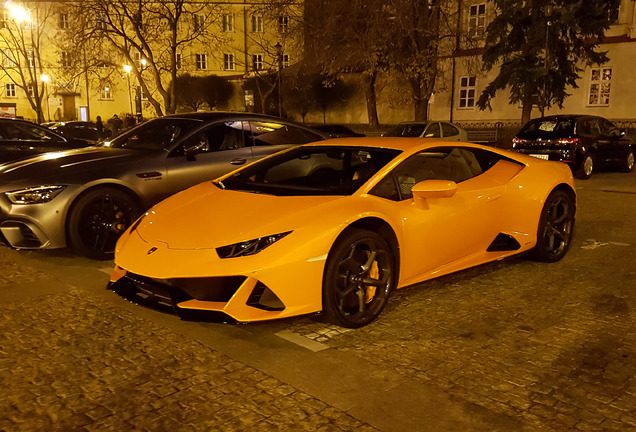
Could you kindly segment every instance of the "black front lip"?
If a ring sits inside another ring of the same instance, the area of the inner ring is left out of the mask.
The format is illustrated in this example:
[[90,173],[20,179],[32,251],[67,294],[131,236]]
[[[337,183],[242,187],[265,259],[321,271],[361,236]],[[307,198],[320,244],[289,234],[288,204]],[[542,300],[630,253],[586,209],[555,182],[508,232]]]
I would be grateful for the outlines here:
[[178,288],[159,284],[148,281],[125,276],[116,281],[108,283],[107,289],[113,291],[130,302],[169,314],[176,315],[181,319],[187,321],[195,321],[221,323],[237,323],[237,321],[225,313],[218,311],[210,311],[190,309],[186,309],[178,307],[178,303],[192,299],[193,298]]

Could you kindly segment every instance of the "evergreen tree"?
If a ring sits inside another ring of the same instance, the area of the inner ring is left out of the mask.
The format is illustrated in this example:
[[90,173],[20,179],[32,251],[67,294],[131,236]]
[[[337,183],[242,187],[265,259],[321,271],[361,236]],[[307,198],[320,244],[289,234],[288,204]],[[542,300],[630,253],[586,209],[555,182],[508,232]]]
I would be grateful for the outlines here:
[[620,4],[620,0],[493,0],[496,8],[496,16],[487,29],[486,45],[483,57],[484,70],[490,71],[498,66],[499,72],[495,79],[484,89],[477,103],[480,109],[490,108],[490,101],[499,90],[510,87],[510,104],[522,103],[522,121],[526,123],[530,118],[533,103],[539,105],[542,110],[555,104],[562,108],[569,87],[576,88],[582,65],[601,64],[609,60],[605,52],[599,51],[598,46],[610,24],[610,12]]

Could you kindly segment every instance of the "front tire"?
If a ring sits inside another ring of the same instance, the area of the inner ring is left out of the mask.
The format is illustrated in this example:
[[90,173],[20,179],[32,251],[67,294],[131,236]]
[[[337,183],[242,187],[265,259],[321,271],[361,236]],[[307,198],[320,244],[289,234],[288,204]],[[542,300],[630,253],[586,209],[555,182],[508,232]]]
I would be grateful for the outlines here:
[[595,164],[595,159],[593,153],[589,152],[584,154],[581,161],[579,165],[575,171],[575,177],[582,179],[589,179],[594,172]]
[[623,162],[621,167],[621,171],[628,173],[633,171],[634,167],[635,159],[634,151],[633,149],[629,149],[627,154]]
[[102,187],[90,191],[80,196],[72,208],[67,223],[67,229],[69,245],[76,254],[94,259],[104,260],[113,259],[116,242],[121,235],[138,217],[141,213],[139,206],[131,196],[122,190],[110,187]]
[[397,268],[395,254],[385,239],[373,231],[362,229],[348,229],[334,244],[327,259],[323,280],[323,313],[326,321],[348,328],[358,328],[368,324],[377,318],[384,308],[397,281]]
[[574,201],[570,195],[565,192],[560,190],[555,190],[549,195],[544,205],[541,213],[537,235],[537,243],[534,249],[533,258],[539,261],[548,262],[555,262],[563,258],[570,246],[573,234],[575,215],[575,206]]

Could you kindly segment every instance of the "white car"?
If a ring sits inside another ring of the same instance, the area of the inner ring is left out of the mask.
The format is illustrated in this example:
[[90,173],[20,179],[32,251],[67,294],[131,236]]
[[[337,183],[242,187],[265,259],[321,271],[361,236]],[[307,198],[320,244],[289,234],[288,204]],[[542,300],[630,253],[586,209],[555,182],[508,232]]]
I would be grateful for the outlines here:
[[383,135],[389,137],[412,137],[435,138],[443,138],[450,141],[468,141],[467,132],[461,127],[450,122],[426,121],[421,122],[404,122],[399,124]]

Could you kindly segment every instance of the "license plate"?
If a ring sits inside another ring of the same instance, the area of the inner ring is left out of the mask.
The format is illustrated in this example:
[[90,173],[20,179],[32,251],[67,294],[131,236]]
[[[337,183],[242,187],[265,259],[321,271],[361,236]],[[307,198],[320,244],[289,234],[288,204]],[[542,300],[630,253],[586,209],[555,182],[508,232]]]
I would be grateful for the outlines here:
[[547,154],[530,154],[530,156],[541,159],[548,160],[549,160],[549,155]]

